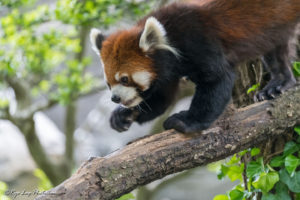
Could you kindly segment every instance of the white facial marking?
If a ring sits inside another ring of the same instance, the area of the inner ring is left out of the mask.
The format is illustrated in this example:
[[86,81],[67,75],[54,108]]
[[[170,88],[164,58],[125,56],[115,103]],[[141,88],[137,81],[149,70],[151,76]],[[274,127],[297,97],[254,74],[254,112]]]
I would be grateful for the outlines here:
[[149,17],[146,22],[145,25],[144,30],[140,39],[139,45],[141,49],[145,52],[155,49],[165,49],[171,52],[177,57],[179,57],[179,53],[174,47],[170,46],[167,40],[166,31],[163,25],[154,17]]
[[151,82],[151,73],[150,73],[146,71],[141,71],[139,72],[135,72],[132,76],[133,81],[143,87],[143,91],[147,90],[150,86]]
[[118,71],[115,75],[115,80],[118,81],[120,80],[120,75]]
[[124,77],[128,77],[128,74],[126,73],[122,73],[120,77],[120,78]]
[[99,55],[100,55],[100,52],[98,48],[97,47],[96,43],[96,39],[99,34],[103,34],[102,33],[99,29],[93,28],[92,27],[90,34],[90,40],[92,45],[92,49]]
[[135,88],[134,87],[130,87],[124,86],[120,84],[117,84],[111,88],[112,95],[120,96],[122,104],[127,107],[133,107],[137,105],[141,102],[142,102],[142,98],[140,97],[139,96]]

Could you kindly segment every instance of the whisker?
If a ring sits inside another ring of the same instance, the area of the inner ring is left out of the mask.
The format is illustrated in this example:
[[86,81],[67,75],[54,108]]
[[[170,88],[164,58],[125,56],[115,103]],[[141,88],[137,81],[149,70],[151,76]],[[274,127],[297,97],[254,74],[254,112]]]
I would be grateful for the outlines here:
[[148,103],[144,100],[145,101],[143,101],[150,111],[152,111],[152,109]]
[[141,109],[143,108],[139,105],[137,106],[141,112],[148,113],[143,109]]

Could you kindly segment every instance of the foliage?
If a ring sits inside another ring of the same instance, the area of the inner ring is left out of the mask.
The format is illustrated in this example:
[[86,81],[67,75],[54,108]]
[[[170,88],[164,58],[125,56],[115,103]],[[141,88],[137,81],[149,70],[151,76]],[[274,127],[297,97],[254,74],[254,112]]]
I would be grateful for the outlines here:
[[[156,1],[152,0],[81,0],[61,0],[52,2],[52,6],[45,4],[35,4],[36,0],[0,0],[0,91],[12,90],[16,101],[8,101],[0,96],[0,116],[12,121],[21,131],[25,130],[23,124],[27,121],[33,120],[34,113],[48,108],[59,103],[66,106],[75,101],[81,96],[85,95],[99,88],[101,80],[89,72],[90,58],[84,55],[86,41],[91,26],[106,27],[119,20],[128,17],[135,17],[148,11]],[[72,164],[56,165],[46,158],[48,165],[43,165],[39,158],[44,157],[43,149],[37,145],[30,145],[35,132],[30,131],[25,138],[32,153],[36,154],[33,158],[41,168],[52,169],[47,171],[58,170],[65,171],[64,167],[72,168]],[[57,184],[62,179],[67,177],[69,173],[50,173],[53,177],[47,174],[53,184]],[[66,148],[72,148],[65,151],[65,162],[72,163],[72,159],[73,145]],[[65,119],[75,120],[76,113],[72,113],[73,118],[66,115],[70,112],[66,112]],[[10,102],[16,102],[16,109],[10,109]],[[42,187],[46,188],[50,187],[47,182],[42,180]],[[36,171],[36,175],[45,180],[41,172]],[[35,130],[36,127],[26,127],[26,130]],[[67,130],[74,133],[75,126]],[[27,123],[31,126],[35,126],[35,123]],[[69,123],[64,126],[70,128]],[[66,141],[68,145],[73,141]],[[23,113],[20,119],[19,113]],[[67,109],[71,109],[70,105]]]
[[[227,162],[221,165],[221,166],[218,178],[228,177],[232,181],[240,180],[240,183],[224,195],[217,195],[213,200],[256,200],[260,194],[262,196],[261,200],[290,200],[295,198],[290,196],[291,191],[295,196],[300,195],[300,171],[298,167],[300,166],[300,127],[296,127],[294,130],[299,135],[297,140],[286,143],[284,150],[281,155],[272,158],[270,162],[266,163],[263,157],[259,156],[260,152],[258,148],[248,149],[236,154]],[[245,163],[244,158],[246,156],[250,157],[252,161]]]
[[152,1],[146,0],[147,1],[127,0],[128,1],[120,0],[87,0],[83,1],[75,0],[59,0],[55,12],[57,19],[58,19],[66,23],[77,25],[87,25],[89,26],[101,24],[101,25],[106,27],[111,24],[115,22],[122,17],[126,16],[126,14],[128,18],[128,12],[136,16],[141,15],[150,10],[151,6],[156,1],[150,0]]
[[9,103],[9,101],[8,100],[4,98],[0,98],[0,109],[3,109],[8,107]]
[[0,6],[5,6],[9,8],[16,7],[18,6],[31,4],[36,1],[34,0],[0,0]]
[[258,90],[260,86],[259,82],[258,84],[256,84],[251,87],[247,90],[247,94],[251,94],[249,93],[254,92]]
[[[14,79],[21,80],[32,86],[32,96],[36,98],[42,96],[56,100],[63,104],[68,104],[71,100],[76,98],[79,94],[88,92],[96,84],[94,78],[90,73],[86,72],[86,68],[90,63],[88,58],[82,59],[81,56],[73,58],[71,55],[80,54],[82,49],[80,30],[85,29],[91,26],[107,26],[115,22],[125,16],[135,16],[144,13],[150,9],[151,1],[143,2],[131,0],[130,1],[116,0],[111,1],[105,0],[61,0],[57,2],[55,9],[51,9],[46,5],[42,5],[23,13],[18,7],[22,5],[32,3],[32,0],[6,1],[1,0],[1,4],[12,8],[11,12],[0,19],[0,76],[1,80]],[[58,29],[56,25],[51,28],[51,23],[60,21],[69,25]]]
[[9,14],[1,19],[1,25],[2,27],[0,43],[0,76],[4,79],[18,79],[23,81],[32,86],[32,96],[36,97],[45,96],[57,100],[63,104],[67,104],[69,102],[81,93],[90,89],[92,84],[94,84],[92,75],[84,72],[85,67],[89,64],[86,59],[82,61],[78,60],[69,61],[67,67],[63,68],[61,66],[67,59],[69,54],[81,52],[80,40],[78,38],[78,33],[73,27],[67,31],[51,29],[44,31],[40,30],[41,24],[54,19],[52,14],[47,6],[39,6],[36,10],[25,13],[21,13],[19,10],[14,10]]
[[9,200],[10,198],[9,197],[5,195],[5,191],[6,192],[8,188],[6,184],[6,183],[0,181],[0,199],[3,200]]
[[293,71],[295,76],[300,76],[300,62],[294,62],[293,67]]
[[134,200],[135,198],[135,196],[131,193],[124,195],[121,197],[115,200]]
[[38,187],[39,191],[45,191],[49,190],[53,187],[50,181],[45,173],[40,169],[36,169],[34,172],[34,176],[38,178],[39,179],[39,183]]

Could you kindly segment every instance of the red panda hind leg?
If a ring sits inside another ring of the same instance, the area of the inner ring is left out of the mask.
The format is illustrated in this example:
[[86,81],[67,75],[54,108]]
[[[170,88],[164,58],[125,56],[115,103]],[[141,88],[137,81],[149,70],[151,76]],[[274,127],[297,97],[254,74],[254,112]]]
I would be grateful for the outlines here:
[[274,50],[270,52],[265,55],[264,56],[262,60],[265,67],[269,70],[271,75],[271,79],[267,85],[260,91],[254,96],[254,100],[257,101],[261,101],[265,100],[272,99],[279,95],[296,84],[296,79],[295,79],[291,70],[290,64],[289,55],[290,48],[293,48],[289,45],[288,44],[284,45],[280,45]]

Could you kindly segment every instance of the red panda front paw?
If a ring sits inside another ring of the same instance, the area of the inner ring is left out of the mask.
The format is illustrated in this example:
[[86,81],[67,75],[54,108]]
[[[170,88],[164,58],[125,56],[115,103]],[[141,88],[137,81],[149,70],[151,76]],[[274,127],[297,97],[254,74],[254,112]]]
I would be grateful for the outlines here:
[[110,123],[111,127],[119,132],[122,132],[127,131],[133,122],[134,120],[134,114],[133,110],[126,108],[119,106],[121,107],[116,108],[113,112],[110,118]]
[[173,115],[168,118],[164,123],[164,127],[166,130],[173,129],[174,129],[182,133],[193,133],[198,132],[205,129],[209,127],[210,123],[202,123],[192,119],[193,118],[188,116],[188,111],[180,111],[182,112]]

